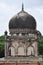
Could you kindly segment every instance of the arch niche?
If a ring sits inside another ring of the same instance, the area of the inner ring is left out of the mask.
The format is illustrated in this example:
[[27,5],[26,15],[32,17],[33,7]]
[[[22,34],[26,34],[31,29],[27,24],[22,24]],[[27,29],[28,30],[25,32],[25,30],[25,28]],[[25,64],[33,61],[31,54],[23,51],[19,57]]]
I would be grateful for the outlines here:
[[11,56],[15,56],[15,47],[11,46],[10,48],[9,46],[9,55]]
[[22,55],[20,56],[25,55],[24,49],[25,48],[21,46],[19,47],[18,48],[18,55]]
[[29,46],[27,49],[27,55],[34,55],[34,47],[33,46]]

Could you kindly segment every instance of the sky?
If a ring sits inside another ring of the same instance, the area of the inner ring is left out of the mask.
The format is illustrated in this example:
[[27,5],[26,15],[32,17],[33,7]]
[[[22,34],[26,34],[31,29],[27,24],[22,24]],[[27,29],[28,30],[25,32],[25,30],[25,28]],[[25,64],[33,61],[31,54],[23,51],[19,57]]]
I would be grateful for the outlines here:
[[0,0],[0,35],[4,35],[4,32],[7,30],[9,33],[9,20],[19,12],[21,11],[22,7],[22,3],[24,3],[24,10],[33,16],[36,20],[37,26],[37,30],[41,32],[42,36],[43,34],[43,0]]

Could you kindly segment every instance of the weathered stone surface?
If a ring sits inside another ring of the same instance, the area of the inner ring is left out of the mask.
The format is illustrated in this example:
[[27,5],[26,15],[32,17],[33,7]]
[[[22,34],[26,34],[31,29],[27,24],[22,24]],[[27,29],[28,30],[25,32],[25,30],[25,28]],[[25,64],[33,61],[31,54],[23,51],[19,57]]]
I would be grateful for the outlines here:
[[8,62],[0,62],[0,65],[38,65],[38,63],[41,65],[43,65],[43,62],[34,62],[24,63],[20,63]]

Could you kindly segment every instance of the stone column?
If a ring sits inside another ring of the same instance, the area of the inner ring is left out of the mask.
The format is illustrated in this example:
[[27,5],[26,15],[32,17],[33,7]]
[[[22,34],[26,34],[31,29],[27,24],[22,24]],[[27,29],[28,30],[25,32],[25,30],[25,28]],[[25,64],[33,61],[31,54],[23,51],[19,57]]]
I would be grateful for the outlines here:
[[5,42],[5,58],[7,55],[7,50],[6,39]]
[[7,40],[7,31],[5,31],[5,57],[7,57],[7,42],[6,44]]
[[35,56],[38,57],[38,42],[36,40],[35,49]]

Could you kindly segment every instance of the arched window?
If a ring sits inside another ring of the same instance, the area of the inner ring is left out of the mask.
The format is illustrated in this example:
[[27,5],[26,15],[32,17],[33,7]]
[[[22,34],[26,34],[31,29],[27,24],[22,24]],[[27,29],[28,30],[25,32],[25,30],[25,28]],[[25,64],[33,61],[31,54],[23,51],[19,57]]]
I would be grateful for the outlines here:
[[9,53],[10,56],[15,56],[15,49],[12,45],[10,48],[9,46],[9,51],[10,55]]
[[24,48],[25,47],[19,47],[18,50],[18,55],[25,55]]
[[27,48],[27,55],[34,55],[34,48],[31,46]]

